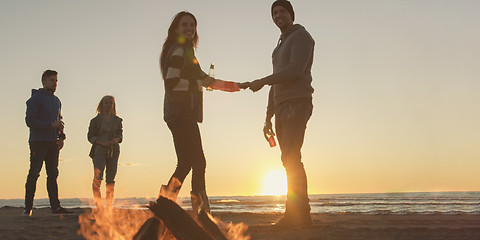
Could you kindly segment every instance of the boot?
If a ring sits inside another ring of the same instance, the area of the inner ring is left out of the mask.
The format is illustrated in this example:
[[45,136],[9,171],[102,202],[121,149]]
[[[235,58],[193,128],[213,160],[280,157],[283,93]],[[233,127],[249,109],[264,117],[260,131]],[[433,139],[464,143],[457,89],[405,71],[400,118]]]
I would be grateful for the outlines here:
[[204,191],[200,193],[201,203],[202,203],[201,206],[201,210],[203,210],[207,213],[210,213],[210,205],[208,197],[205,191]]
[[99,210],[103,209],[103,205],[101,196],[100,187],[101,181],[95,180],[93,180],[92,187],[93,194],[95,206],[96,206],[97,210]]
[[200,208],[201,204],[200,196],[196,194],[192,191],[191,194],[191,200],[192,210],[196,216],[197,214],[198,216]]
[[111,210],[113,206],[114,196],[114,189],[115,183],[108,183],[110,184],[106,184],[106,206],[107,210]]
[[312,224],[312,219],[310,214],[311,208],[310,206],[308,196],[307,198],[299,199],[300,200],[296,201],[296,205],[298,216],[298,220],[301,227],[310,227]]
[[192,209],[194,213],[198,215],[202,210],[208,213],[210,213],[210,206],[208,198],[205,191],[199,192],[201,193],[196,193],[192,191],[191,194],[191,199]]
[[171,201],[176,202],[178,195],[182,186],[182,184],[176,177],[172,177],[169,181],[167,185],[161,185],[160,193],[159,196],[161,196],[171,200]]
[[301,212],[299,213],[299,217],[300,225],[303,227],[308,227],[312,226],[312,219],[310,213],[311,212]]
[[278,222],[274,224],[274,226],[282,228],[295,228],[310,227],[312,224],[312,220],[310,214],[310,207],[308,203],[306,205],[301,203],[301,207],[296,205],[298,205],[298,203],[292,204],[287,201],[286,206],[286,210],[284,215]]
[[288,199],[285,205],[285,212],[281,219],[274,224],[275,227],[284,228],[290,228],[296,225],[297,220],[296,216],[295,211],[293,208],[292,204],[289,204]]

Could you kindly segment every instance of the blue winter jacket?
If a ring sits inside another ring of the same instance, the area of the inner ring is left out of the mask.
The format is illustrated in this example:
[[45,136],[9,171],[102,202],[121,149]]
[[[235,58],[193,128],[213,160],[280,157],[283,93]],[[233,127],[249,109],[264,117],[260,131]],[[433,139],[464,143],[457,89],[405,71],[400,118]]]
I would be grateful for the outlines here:
[[61,112],[61,103],[58,97],[54,95],[47,90],[43,89],[32,89],[32,96],[26,102],[27,107],[26,112],[26,124],[30,130],[29,142],[44,141],[55,142],[63,132],[56,128],[52,128],[51,125],[54,122],[62,119]]

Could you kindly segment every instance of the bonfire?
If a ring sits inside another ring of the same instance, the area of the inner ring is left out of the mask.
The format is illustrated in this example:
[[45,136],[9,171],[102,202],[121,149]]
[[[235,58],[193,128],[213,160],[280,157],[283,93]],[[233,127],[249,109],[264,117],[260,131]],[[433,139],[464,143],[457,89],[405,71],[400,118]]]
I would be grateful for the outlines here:
[[[170,189],[180,189],[181,183],[178,181],[171,181],[169,186],[162,185],[158,199],[149,203],[147,207],[150,211],[134,209],[95,209],[79,216],[80,228],[78,232],[88,240],[122,240],[126,239],[141,240],[172,240],[176,239],[181,240],[193,239],[210,240],[250,240],[249,236],[244,234],[248,228],[244,223],[237,224],[229,223],[225,223],[215,218],[209,213],[200,207],[196,208],[192,211],[187,212],[176,203],[178,192]],[[201,205],[200,198],[192,194],[192,201],[193,205]]]

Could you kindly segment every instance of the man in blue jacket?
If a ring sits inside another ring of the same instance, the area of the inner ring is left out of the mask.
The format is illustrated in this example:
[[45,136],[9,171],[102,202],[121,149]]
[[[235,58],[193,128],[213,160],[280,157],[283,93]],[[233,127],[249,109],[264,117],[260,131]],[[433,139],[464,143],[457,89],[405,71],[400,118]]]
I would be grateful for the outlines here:
[[313,39],[303,26],[294,23],[295,16],[291,3],[286,0],[277,0],[272,5],[271,9],[272,19],[281,32],[280,39],[272,54],[273,74],[250,83],[250,89],[255,92],[259,90],[265,85],[271,85],[264,129],[264,134],[273,133],[271,119],[275,114],[275,127],[281,151],[281,159],[286,171],[288,188],[285,214],[275,226],[284,227],[307,227],[312,224],[307,187],[307,177],[301,158],[301,152],[307,123],[313,111],[312,99],[313,89],[311,84],[312,80],[311,70],[315,43]]
[[37,89],[32,89],[32,95],[26,103],[27,107],[26,112],[26,123],[30,130],[29,142],[30,150],[30,167],[25,187],[25,208],[22,215],[27,216],[31,215],[36,187],[36,183],[41,171],[44,160],[45,162],[47,177],[47,189],[52,213],[57,214],[73,213],[60,206],[58,195],[58,187],[57,183],[59,156],[59,151],[63,146],[65,138],[65,134],[63,133],[64,125],[62,121],[61,110],[61,103],[58,97],[54,95],[57,85],[57,72],[52,70],[46,70],[42,76],[42,82],[43,88]]

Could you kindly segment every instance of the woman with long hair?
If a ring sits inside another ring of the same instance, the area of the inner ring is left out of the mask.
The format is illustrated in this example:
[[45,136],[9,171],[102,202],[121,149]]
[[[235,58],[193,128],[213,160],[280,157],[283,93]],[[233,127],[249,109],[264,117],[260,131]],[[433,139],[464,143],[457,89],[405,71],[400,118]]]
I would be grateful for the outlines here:
[[[206,162],[202,146],[201,136],[198,125],[203,119],[203,87],[207,87],[219,82],[223,83],[227,82],[209,77],[200,67],[194,51],[198,42],[197,21],[194,15],[183,10],[174,17],[168,31],[168,35],[164,43],[160,59],[160,66],[165,85],[164,108],[164,118],[172,134],[177,157],[177,165],[175,171],[169,180],[168,191],[172,192],[177,195],[186,176],[192,169],[192,189],[191,193],[193,210],[197,212],[201,210],[210,211],[209,201],[206,192],[205,178]],[[232,91],[239,91],[237,83],[229,82],[237,87]]]
[[117,172],[117,168],[120,150],[119,143],[121,143],[123,139],[123,132],[122,119],[117,116],[116,109],[115,98],[110,95],[105,95],[100,101],[97,107],[97,115],[90,122],[87,136],[88,140],[92,145],[89,156],[92,158],[94,167],[94,176],[92,186],[94,199],[97,209],[103,209],[100,188],[103,177],[104,171],[106,176],[106,207],[111,210],[113,205],[115,178]]

